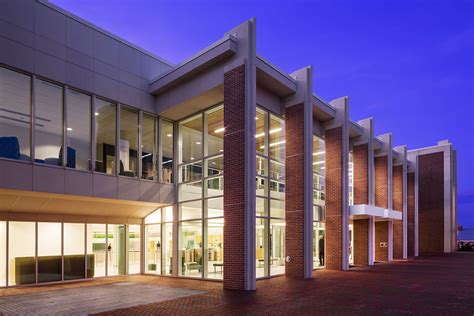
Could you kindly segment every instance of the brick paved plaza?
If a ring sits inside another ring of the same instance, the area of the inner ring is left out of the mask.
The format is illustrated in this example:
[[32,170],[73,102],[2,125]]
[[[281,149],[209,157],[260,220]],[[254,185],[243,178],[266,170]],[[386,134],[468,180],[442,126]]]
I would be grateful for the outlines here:
[[[79,313],[70,308],[77,300],[79,290],[89,293],[97,293],[99,288],[108,284],[128,282],[137,285],[156,285],[157,291],[164,291],[163,295],[180,295],[179,298],[140,305],[148,294],[125,287],[128,295],[127,304],[133,307],[111,310],[103,314],[126,315],[179,314],[344,314],[358,315],[377,314],[415,314],[474,315],[474,253],[455,253],[441,256],[423,257],[412,260],[378,264],[373,267],[353,268],[348,272],[328,271],[320,270],[315,272],[313,280],[300,281],[280,277],[257,282],[257,292],[249,292],[222,290],[222,283],[149,276],[127,276],[52,286],[0,289],[0,313],[11,314],[12,310],[6,310],[5,299],[11,302],[14,297],[25,303],[24,297],[28,296],[26,302],[38,313],[43,313],[54,304],[54,297],[75,288],[70,297],[70,306],[62,306],[65,314]],[[88,312],[82,309],[80,313],[91,313],[99,302],[92,295],[89,301],[82,304],[90,307]],[[187,289],[181,293],[170,288]],[[45,299],[44,293],[50,294],[50,300]],[[116,306],[124,306],[119,299]],[[129,298],[136,297],[136,303]],[[190,289],[199,291],[193,293]],[[35,294],[42,297],[35,298]]]

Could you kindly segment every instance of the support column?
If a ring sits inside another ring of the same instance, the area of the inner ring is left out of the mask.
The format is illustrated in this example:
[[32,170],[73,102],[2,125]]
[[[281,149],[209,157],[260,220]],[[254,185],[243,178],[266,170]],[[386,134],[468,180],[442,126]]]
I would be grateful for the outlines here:
[[415,257],[415,173],[410,171],[407,175],[407,246],[408,254],[407,252],[408,257]]
[[[398,211],[403,212],[403,165],[398,165],[393,167],[393,183],[392,181],[393,189],[393,209]],[[403,224],[403,220],[401,221],[394,221],[393,226],[393,259],[404,259],[403,250],[404,239]]]
[[326,236],[326,242],[325,261],[326,269],[331,270],[349,270],[349,237],[348,184],[349,137],[348,126],[348,98],[344,97],[330,102],[336,108],[336,121],[326,127]]
[[[375,158],[375,205],[384,208],[388,208],[388,156],[386,155]],[[376,221],[375,226],[374,246],[375,252],[375,261],[389,261],[389,255],[388,257],[389,250],[388,244],[389,240],[389,221]]]
[[286,255],[288,259],[285,264],[285,276],[300,279],[312,277],[312,237],[313,231],[312,212],[313,194],[312,163],[313,159],[312,140],[313,119],[311,98],[312,84],[312,67],[306,67],[292,74],[298,81],[298,90],[295,96],[286,102],[285,117],[285,133],[287,141],[285,151],[285,211],[286,231],[285,235]]
[[[368,167],[369,157],[369,145],[367,142],[366,144],[356,145],[353,148],[354,176],[354,205],[363,204],[369,204],[369,177],[368,173],[369,165]],[[354,239],[353,243],[354,245],[354,265],[369,265],[369,235],[370,225],[368,217],[363,219],[353,219]]]

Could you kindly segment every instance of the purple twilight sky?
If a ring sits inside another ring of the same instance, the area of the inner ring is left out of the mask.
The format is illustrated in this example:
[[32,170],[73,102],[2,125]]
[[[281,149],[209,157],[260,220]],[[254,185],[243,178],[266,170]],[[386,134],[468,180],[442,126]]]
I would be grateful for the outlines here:
[[434,145],[438,140],[449,139],[458,151],[458,222],[465,227],[474,227],[474,1],[468,0],[338,1],[269,1],[216,1],[206,0],[194,1],[110,0],[106,1],[86,0],[51,0],[56,4],[78,16],[174,63],[178,63],[222,37],[223,33],[251,17],[257,19],[257,52],[278,67],[289,73],[308,65],[314,65],[315,93],[328,101],[341,96],[350,96],[350,113],[353,120],[374,116],[376,135],[392,131],[395,146],[406,144],[409,149]]

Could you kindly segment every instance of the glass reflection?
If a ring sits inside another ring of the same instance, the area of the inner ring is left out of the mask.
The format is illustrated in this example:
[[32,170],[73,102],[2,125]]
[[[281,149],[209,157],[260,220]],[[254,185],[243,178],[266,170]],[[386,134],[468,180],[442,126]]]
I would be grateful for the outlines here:
[[113,104],[96,98],[95,106],[96,128],[96,135],[95,139],[96,143],[96,152],[95,171],[98,172],[110,174],[115,174],[115,166],[116,162],[115,155],[116,133],[116,106]]

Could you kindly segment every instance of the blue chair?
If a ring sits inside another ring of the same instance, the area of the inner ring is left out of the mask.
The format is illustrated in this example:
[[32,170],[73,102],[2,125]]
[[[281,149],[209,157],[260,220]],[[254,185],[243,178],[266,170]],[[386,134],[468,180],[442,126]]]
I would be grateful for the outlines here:
[[[75,149],[68,146],[67,149],[67,162],[66,167],[71,168],[75,168],[76,166],[76,151]],[[62,151],[63,153],[62,146],[59,153],[59,158],[58,165],[62,165]]]
[[18,139],[17,137],[0,137],[0,157],[19,160],[20,158],[20,151]]

